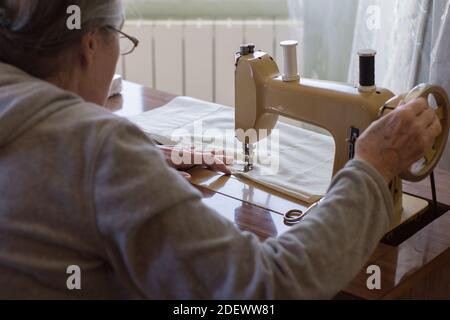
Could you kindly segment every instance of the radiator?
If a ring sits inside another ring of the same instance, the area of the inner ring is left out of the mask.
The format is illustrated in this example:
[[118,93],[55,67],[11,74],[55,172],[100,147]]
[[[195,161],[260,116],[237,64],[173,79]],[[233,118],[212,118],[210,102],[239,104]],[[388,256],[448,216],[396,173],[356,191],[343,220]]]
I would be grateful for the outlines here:
[[120,59],[117,72],[127,80],[160,90],[179,95],[185,95],[230,106],[234,106],[234,55],[242,43],[253,42],[257,48],[267,52],[281,63],[281,49],[278,42],[288,39],[296,39],[296,26],[289,20],[254,20],[250,21],[224,20],[209,21],[203,20],[170,21],[127,21],[123,31],[140,39],[140,46],[131,54]]

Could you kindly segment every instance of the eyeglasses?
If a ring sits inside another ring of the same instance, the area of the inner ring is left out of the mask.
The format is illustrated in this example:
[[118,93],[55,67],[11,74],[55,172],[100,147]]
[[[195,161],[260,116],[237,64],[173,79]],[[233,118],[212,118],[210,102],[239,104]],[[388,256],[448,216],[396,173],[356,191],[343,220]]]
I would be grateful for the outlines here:
[[139,40],[136,38],[127,34],[120,30],[114,27],[110,26],[108,26],[108,28],[120,34],[119,40],[120,44],[120,54],[123,55],[127,55],[132,53],[136,48],[139,44]]

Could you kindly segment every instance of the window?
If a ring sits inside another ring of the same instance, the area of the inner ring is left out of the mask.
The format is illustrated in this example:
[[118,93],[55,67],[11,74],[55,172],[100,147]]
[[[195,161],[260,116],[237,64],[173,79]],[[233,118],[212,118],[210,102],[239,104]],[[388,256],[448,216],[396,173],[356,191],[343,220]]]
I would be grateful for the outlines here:
[[279,18],[287,18],[289,14],[288,9],[287,0],[192,0],[125,0],[127,7],[127,18],[132,19],[166,19],[170,18],[175,19],[194,19],[198,18],[213,19],[225,19],[229,18],[234,19]]

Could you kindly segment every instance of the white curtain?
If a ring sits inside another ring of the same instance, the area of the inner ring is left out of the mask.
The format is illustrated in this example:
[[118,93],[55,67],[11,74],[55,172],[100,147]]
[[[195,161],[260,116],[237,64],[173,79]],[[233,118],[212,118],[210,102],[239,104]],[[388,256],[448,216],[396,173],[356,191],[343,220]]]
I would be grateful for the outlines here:
[[355,19],[356,15],[356,2],[351,0],[289,0],[290,18],[301,21],[298,38],[303,40],[300,46],[299,54],[301,55],[299,60],[304,64],[301,67],[302,76],[338,81],[347,81],[349,62],[349,58],[352,46]]
[[[418,83],[429,82],[443,86],[450,95],[450,0],[288,0],[292,18],[301,19],[304,23],[304,29],[300,30],[304,41],[301,54],[305,65],[301,68],[303,76],[356,83],[358,78],[358,65],[357,50],[365,48],[377,49],[377,65],[376,69],[377,85],[388,88],[397,94],[407,92]],[[450,170],[450,143],[439,167]]]
[[[432,13],[433,14],[430,42],[431,42],[430,63],[429,81],[433,83],[439,84],[445,88],[450,95],[450,0],[441,0],[437,1],[435,0]],[[441,162],[440,167],[447,170],[450,170],[450,138],[446,151]]]
[[377,84],[391,90],[396,93],[402,93],[410,90],[416,82],[419,61],[426,29],[429,0],[359,0],[358,11],[353,42],[353,48],[352,52],[355,59],[352,59],[351,67],[349,71],[349,80],[355,83],[358,77],[358,62],[356,58],[357,51],[362,48],[371,48],[377,50],[378,54],[376,58],[377,64],[376,70]]

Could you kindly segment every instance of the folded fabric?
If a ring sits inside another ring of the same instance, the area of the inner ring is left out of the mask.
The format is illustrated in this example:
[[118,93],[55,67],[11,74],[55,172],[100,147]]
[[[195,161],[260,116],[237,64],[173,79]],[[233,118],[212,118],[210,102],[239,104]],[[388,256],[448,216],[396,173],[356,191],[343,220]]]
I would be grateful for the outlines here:
[[335,149],[332,137],[284,123],[280,121],[272,134],[257,144],[255,151],[255,169],[248,173],[240,172],[243,156],[242,145],[235,137],[233,108],[185,97],[178,97],[165,106],[128,119],[134,123],[160,143],[185,147],[194,146],[198,149],[207,150],[223,150],[226,155],[234,157],[237,161],[233,171],[236,176],[250,180],[308,203],[316,202],[325,194],[331,181]]

